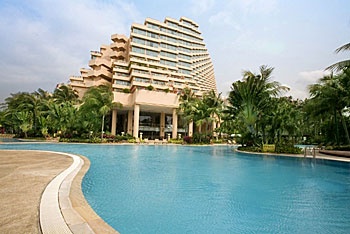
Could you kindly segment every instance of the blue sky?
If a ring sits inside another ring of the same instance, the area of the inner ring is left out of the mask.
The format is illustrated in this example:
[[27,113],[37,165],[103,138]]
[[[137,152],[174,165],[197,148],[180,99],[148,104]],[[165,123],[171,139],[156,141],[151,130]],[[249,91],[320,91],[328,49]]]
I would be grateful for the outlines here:
[[31,0],[24,1],[10,0],[0,0],[0,70],[0,103],[12,93],[25,91],[32,92],[40,88],[52,92],[57,83],[67,83],[70,75],[79,75],[79,69],[87,66],[91,50],[99,50],[100,44],[109,44],[111,35],[117,33],[129,36],[131,23],[144,23],[144,19],[148,17],[163,21],[166,16],[176,19],[184,16],[197,22],[212,59],[214,66],[218,90],[226,96],[232,83],[242,78],[242,70],[257,72],[260,65],[266,65],[274,67],[273,79],[291,88],[290,92],[286,94],[301,99],[308,97],[307,86],[315,82],[323,76],[325,67],[340,60],[349,58],[349,53],[334,54],[334,50],[342,45],[350,42],[350,1],[346,0],[192,0],[173,1],[165,0],[160,1],[124,0]]

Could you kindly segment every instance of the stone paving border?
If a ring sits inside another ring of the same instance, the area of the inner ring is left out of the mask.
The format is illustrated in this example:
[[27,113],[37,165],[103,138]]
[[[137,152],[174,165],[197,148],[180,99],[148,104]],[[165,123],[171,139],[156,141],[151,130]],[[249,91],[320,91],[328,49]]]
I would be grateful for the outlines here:
[[322,154],[322,152],[320,152],[316,151],[316,154],[314,158],[313,155],[308,155],[304,156],[303,154],[286,154],[268,153],[262,153],[256,152],[242,151],[237,149],[233,149],[236,151],[240,153],[246,154],[250,155],[249,154],[265,156],[272,156],[287,157],[302,158],[306,158],[321,159],[333,161],[345,162],[350,163],[350,158],[348,157],[343,157],[331,155]]
[[[47,186],[44,191],[41,198],[40,207],[40,225],[42,233],[46,234],[53,233],[67,233],[71,234],[72,232],[65,221],[62,214],[60,209],[59,198],[59,192],[61,185],[67,176],[72,175],[77,171],[79,171],[83,163],[82,159],[75,155],[63,153],[58,153],[60,154],[69,156],[73,158],[73,162],[70,167],[65,170],[54,178]],[[67,190],[67,185],[62,188]],[[51,151],[41,151],[49,153]]]
[[[45,189],[42,195],[40,206],[40,226],[43,234],[59,233],[60,234],[85,233],[89,234],[96,233],[118,233],[98,216],[88,204],[83,195],[81,189],[81,183],[82,179],[89,167],[89,163],[87,167],[81,172],[84,165],[83,157],[72,154],[48,151],[39,151],[41,152],[54,153],[69,156],[73,158],[73,162],[70,167],[63,171],[50,182]],[[85,157],[85,162],[89,162]]]

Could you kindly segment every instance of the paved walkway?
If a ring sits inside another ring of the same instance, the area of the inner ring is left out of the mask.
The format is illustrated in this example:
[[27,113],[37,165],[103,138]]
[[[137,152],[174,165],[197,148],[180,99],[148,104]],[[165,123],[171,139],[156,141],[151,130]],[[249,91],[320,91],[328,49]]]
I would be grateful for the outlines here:
[[[44,151],[20,151],[0,150],[0,205],[1,209],[0,216],[0,233],[41,233],[41,231],[45,231],[45,233],[62,233],[58,230],[66,229],[68,233],[92,233],[117,234],[119,233],[103,221],[93,210],[86,201],[81,188],[81,182],[83,177],[89,168],[90,164],[89,160],[82,156],[81,157],[84,161],[83,166],[78,166],[78,171],[70,173],[62,182],[62,173],[72,165],[73,161],[72,157],[64,154]],[[45,230],[40,229],[39,219],[45,210],[49,212],[45,217],[41,217],[42,225],[44,220]],[[64,218],[59,223],[56,218],[52,220],[52,214],[62,213]],[[58,188],[52,189],[52,183],[60,178],[62,183],[59,189]],[[44,203],[53,198],[57,201],[57,194],[59,197],[60,204],[56,206],[52,201],[45,205]],[[51,195],[44,197],[43,193]],[[45,207],[40,207],[41,202]]]
[[40,233],[39,222],[39,206],[42,193],[49,182],[59,173],[71,165],[73,161],[71,157],[53,153],[45,153],[34,151],[18,151],[0,150],[0,205],[1,209],[0,216],[0,233]]

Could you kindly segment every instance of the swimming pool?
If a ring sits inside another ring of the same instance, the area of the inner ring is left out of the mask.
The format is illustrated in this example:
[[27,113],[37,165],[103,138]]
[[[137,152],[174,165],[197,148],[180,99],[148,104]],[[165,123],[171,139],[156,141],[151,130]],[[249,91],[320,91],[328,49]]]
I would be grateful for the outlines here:
[[83,192],[91,206],[104,220],[121,233],[350,233],[350,164],[319,160],[247,155],[234,152],[228,146],[210,147],[139,145],[89,145],[59,144],[1,144],[0,148],[37,149],[70,152],[87,156],[91,162],[91,167],[83,181]]

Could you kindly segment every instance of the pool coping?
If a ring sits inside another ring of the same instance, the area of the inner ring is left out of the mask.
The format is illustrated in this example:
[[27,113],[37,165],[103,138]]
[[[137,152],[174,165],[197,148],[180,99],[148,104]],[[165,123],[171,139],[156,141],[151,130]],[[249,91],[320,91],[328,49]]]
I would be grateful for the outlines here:
[[40,210],[39,217],[40,227],[43,234],[60,233],[103,233],[118,234],[118,232],[110,226],[99,216],[95,212],[87,202],[82,192],[81,183],[83,178],[90,166],[90,161],[85,157],[67,153],[51,151],[43,151],[37,150],[37,151],[46,153],[54,153],[71,157],[73,159],[73,163],[66,169],[54,178],[46,187],[42,195],[40,203]]
[[336,161],[341,162],[350,163],[350,158],[343,157],[339,157],[332,155],[321,154],[320,152],[316,152],[315,157],[312,155],[306,155],[306,156],[303,154],[284,154],[270,153],[252,152],[238,150],[236,147],[234,150],[240,153],[249,154],[251,154],[263,156],[276,156],[285,157],[304,158],[321,159],[325,160]]

